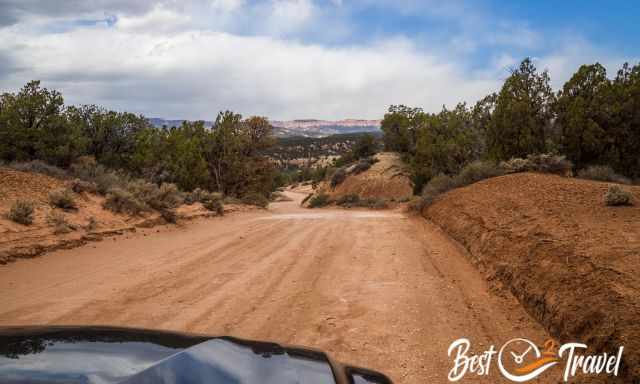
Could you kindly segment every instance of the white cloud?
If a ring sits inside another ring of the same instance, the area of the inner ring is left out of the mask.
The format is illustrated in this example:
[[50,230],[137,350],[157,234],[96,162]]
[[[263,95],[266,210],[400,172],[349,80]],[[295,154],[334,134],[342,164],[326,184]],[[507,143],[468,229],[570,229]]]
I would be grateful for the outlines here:
[[[12,73],[6,82],[16,88],[33,77],[42,79],[45,86],[60,88],[69,102],[99,103],[109,107],[169,117],[213,118],[218,110],[228,108],[247,114],[266,115],[273,118],[319,117],[326,118],[361,117],[380,117],[389,104],[400,103],[423,106],[429,110],[438,110],[443,103],[452,104],[462,98],[475,99],[497,86],[492,80],[467,78],[457,71],[455,64],[420,52],[407,40],[382,41],[365,46],[330,48],[268,37],[247,36],[243,37],[219,32],[182,32],[169,35],[139,34],[127,28],[93,28],[73,30],[68,33],[32,36],[22,48],[10,47],[19,66],[29,67],[28,71]],[[17,42],[19,37],[9,35],[7,31],[0,31],[0,39]]]
[[265,4],[266,12],[265,16],[267,31],[273,34],[278,35],[298,30],[308,24],[315,15],[316,11],[314,4],[311,0],[274,0]]
[[[337,46],[311,42],[300,37],[309,32],[338,36],[349,33],[348,19],[333,18],[327,9],[332,7],[348,13],[349,2],[336,1],[323,7],[311,0],[273,0],[257,2],[234,0],[146,1],[129,10],[125,1],[94,0],[109,5],[105,10],[117,9],[118,22],[113,26],[99,25],[53,32],[45,29],[51,20],[39,13],[25,21],[0,29],[0,76],[2,91],[15,90],[31,79],[41,79],[46,87],[61,89],[68,103],[95,103],[111,108],[170,118],[213,119],[219,109],[231,109],[246,115],[257,114],[276,119],[301,118],[379,118],[391,103],[424,107],[428,111],[438,111],[443,104],[451,106],[460,101],[472,102],[491,92],[498,90],[510,67],[516,66],[525,51],[539,49],[546,42],[542,33],[524,24],[501,23],[495,28],[481,24],[479,16],[464,11],[464,3],[450,2],[429,11],[447,19],[455,14],[469,25],[441,44],[424,44],[405,37],[388,36],[363,42]],[[576,36],[569,36],[553,45],[537,61],[538,68],[550,70],[553,84],[557,89],[582,63],[592,63],[598,58],[611,58],[604,63],[612,75],[623,61],[598,49]],[[370,5],[389,6],[394,2],[405,12],[423,10],[427,3],[414,0],[363,0]],[[485,66],[471,70],[469,55],[487,48],[492,47]],[[85,7],[80,14],[100,17],[99,11]],[[53,19],[74,19],[66,11],[60,10]]]
[[156,6],[149,12],[141,16],[124,16],[119,18],[117,22],[117,27],[126,30],[138,33],[161,32],[167,32],[183,30],[189,27],[192,20],[190,16],[186,14],[177,12],[160,6]]

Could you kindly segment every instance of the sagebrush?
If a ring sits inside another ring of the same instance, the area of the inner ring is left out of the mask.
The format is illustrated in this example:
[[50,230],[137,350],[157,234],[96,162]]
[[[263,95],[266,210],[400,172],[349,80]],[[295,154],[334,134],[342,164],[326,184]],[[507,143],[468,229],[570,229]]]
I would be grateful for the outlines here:
[[631,193],[622,189],[619,185],[610,185],[604,197],[605,204],[609,206],[616,206],[633,205],[633,198]]
[[607,182],[611,182],[623,184],[630,184],[631,182],[629,179],[616,173],[610,166],[602,165],[597,165],[593,166],[590,166],[586,168],[579,171],[577,176],[580,178],[593,180]]
[[25,200],[16,200],[11,206],[9,211],[7,215],[8,219],[20,224],[27,225],[31,225],[33,222],[34,209],[34,205],[32,202]]
[[77,209],[77,205],[75,201],[75,197],[73,193],[70,189],[66,188],[61,188],[49,192],[48,197],[50,204],[56,207],[67,210]]

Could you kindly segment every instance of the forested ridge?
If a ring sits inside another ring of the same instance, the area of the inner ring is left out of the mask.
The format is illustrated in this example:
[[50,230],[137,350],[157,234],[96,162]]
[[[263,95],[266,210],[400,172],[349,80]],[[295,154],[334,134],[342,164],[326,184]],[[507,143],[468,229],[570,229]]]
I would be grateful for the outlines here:
[[589,166],[606,166],[623,175],[636,179],[640,177],[640,64],[633,67],[625,63],[613,78],[608,78],[605,68],[600,64],[584,65],[555,93],[550,86],[550,74],[546,71],[539,72],[530,58],[526,58],[518,67],[513,69],[500,90],[483,98],[472,106],[462,102],[452,109],[444,107],[440,113],[428,113],[419,108],[396,105],[389,108],[382,122],[383,138],[386,149],[403,153],[413,169],[417,190],[435,176],[457,174],[467,165],[477,161],[497,162],[547,153],[564,156],[572,163],[573,171],[579,171]]
[[203,121],[184,122],[178,127],[156,128],[143,116],[125,112],[115,112],[94,105],[66,106],[60,92],[41,87],[39,80],[27,83],[18,93],[4,93],[0,98],[0,159],[6,163],[40,160],[62,168],[70,168],[79,158],[92,157],[99,165],[122,172],[130,176],[150,180],[156,183],[174,183],[183,190],[190,191],[198,188],[222,192],[226,195],[239,197],[257,193],[265,195],[272,191],[275,170],[270,161],[260,153],[273,143],[272,128],[265,117],[252,117],[243,119],[241,115],[230,111],[219,112],[212,129],[206,128]]
[[[444,107],[439,113],[428,113],[419,108],[397,105],[390,106],[381,124],[385,149],[402,153],[411,167],[417,194],[429,180],[439,175],[456,175],[467,165],[479,160],[495,162],[541,154],[556,154],[568,158],[574,173],[594,165],[609,167],[616,172],[632,179],[640,178],[640,67],[624,64],[611,79],[601,64],[584,65],[555,93],[550,85],[550,73],[539,71],[528,57],[511,72],[499,91],[488,95],[471,106],[461,102],[452,109]],[[66,169],[81,157],[93,157],[99,165],[158,183],[174,183],[183,190],[206,189],[237,197],[256,193],[266,195],[289,178],[280,176],[272,160],[279,158],[273,137],[272,127],[265,117],[244,118],[239,114],[228,111],[220,112],[210,129],[201,121],[183,123],[177,127],[154,128],[144,116],[107,110],[96,105],[66,106],[60,92],[41,87],[39,81],[31,81],[16,93],[5,93],[0,96],[0,160],[7,163],[40,160]],[[321,174],[331,174],[325,168]]]

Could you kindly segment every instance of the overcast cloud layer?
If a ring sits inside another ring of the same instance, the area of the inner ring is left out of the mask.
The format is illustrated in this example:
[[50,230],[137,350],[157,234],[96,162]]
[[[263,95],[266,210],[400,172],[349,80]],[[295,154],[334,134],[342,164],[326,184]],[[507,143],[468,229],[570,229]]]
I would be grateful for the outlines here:
[[[509,69],[525,56],[534,56],[539,68],[549,68],[555,87],[560,86],[581,64],[601,61],[613,74],[622,62],[635,59],[600,47],[572,29],[551,37],[524,21],[499,18],[461,2],[450,2],[366,0],[355,2],[337,0],[261,1],[228,0],[190,1],[129,1],[123,0],[59,1],[0,0],[0,91],[15,91],[30,79],[41,79],[44,86],[61,90],[68,104],[93,104],[165,118],[213,119],[219,110],[229,109],[248,115],[263,115],[275,119],[310,118],[380,118],[390,104],[406,104],[434,111],[461,101],[473,102],[490,92],[498,90]],[[377,15],[389,15],[387,20],[379,21]]]

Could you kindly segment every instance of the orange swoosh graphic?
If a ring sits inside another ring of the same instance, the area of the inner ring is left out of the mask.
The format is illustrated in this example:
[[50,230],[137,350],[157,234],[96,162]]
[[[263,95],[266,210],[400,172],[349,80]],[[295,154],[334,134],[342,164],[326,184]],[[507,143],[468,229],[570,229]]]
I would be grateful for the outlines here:
[[550,362],[558,361],[558,359],[554,357],[543,357],[523,367],[519,368],[518,367],[515,371],[520,374],[523,374],[531,372],[536,369]]

